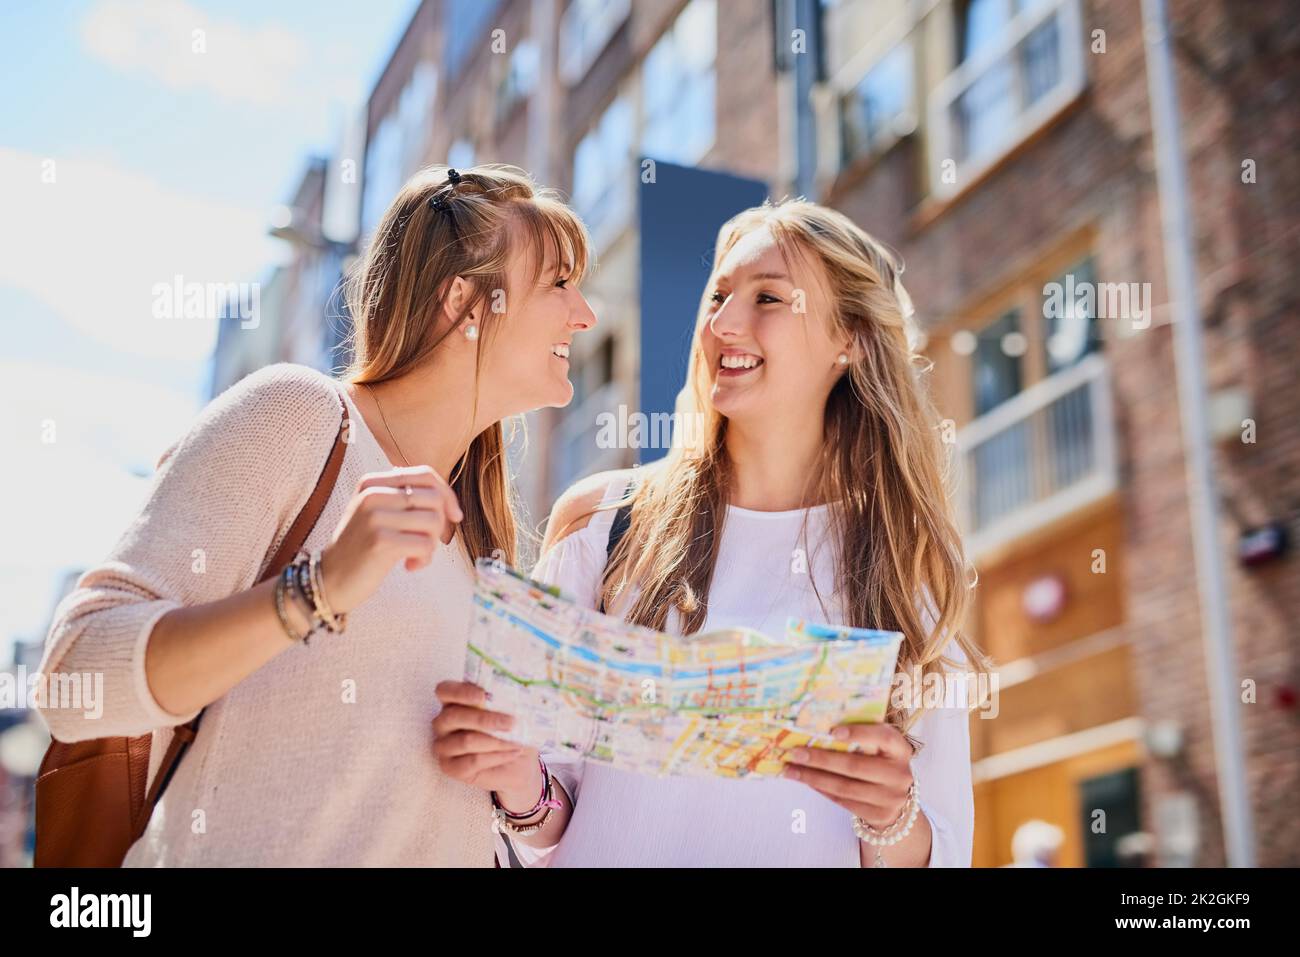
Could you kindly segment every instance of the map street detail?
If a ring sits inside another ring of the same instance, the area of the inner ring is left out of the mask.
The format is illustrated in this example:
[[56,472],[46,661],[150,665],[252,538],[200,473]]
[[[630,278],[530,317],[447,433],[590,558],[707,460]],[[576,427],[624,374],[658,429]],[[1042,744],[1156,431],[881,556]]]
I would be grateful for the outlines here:
[[781,641],[748,629],[728,629],[682,638],[628,624],[565,600],[557,590],[528,580],[503,564],[482,558],[476,565],[477,580],[465,678],[490,692],[492,709],[512,714],[517,721],[508,739],[543,750],[651,775],[773,776],[781,772],[787,750],[804,745],[847,750],[828,733],[838,723],[883,721],[902,637],[900,633],[813,624],[791,619]]

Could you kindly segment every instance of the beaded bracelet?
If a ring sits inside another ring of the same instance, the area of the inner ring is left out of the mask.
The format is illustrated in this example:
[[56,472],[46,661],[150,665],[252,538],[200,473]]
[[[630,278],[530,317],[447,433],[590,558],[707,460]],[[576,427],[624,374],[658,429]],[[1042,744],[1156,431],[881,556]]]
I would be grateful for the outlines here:
[[296,593],[300,599],[308,618],[315,622],[317,627],[324,628],[329,627],[317,608],[315,596],[311,583],[308,558],[304,555],[291,566],[294,570]]
[[331,633],[342,633],[346,627],[346,613],[337,615],[332,610],[325,596],[322,576],[320,568],[321,553],[319,550],[310,554],[308,562],[310,584],[313,602],[318,613]]
[[307,643],[310,636],[316,629],[310,626],[307,631],[301,635],[296,634],[286,612],[284,599],[286,589],[291,589],[292,573],[291,567],[287,567],[277,579],[274,591],[274,599],[276,611],[282,627],[289,639],[297,643]]
[[909,789],[906,803],[896,819],[883,829],[876,829],[857,816],[853,817],[853,830],[861,841],[875,848],[875,859],[872,866],[878,868],[887,866],[881,852],[882,847],[895,845],[910,834],[919,811],[916,784],[914,780]]

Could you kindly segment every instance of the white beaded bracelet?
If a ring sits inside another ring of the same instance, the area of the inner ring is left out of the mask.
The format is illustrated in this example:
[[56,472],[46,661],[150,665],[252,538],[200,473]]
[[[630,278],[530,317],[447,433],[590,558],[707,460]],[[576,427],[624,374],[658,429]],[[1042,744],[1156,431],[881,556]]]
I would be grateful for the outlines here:
[[875,858],[872,867],[887,867],[880,849],[885,846],[892,846],[907,837],[913,826],[919,811],[919,803],[916,793],[916,784],[914,780],[908,791],[907,802],[896,820],[884,828],[879,830],[866,823],[856,815],[853,819],[853,829],[858,838],[865,843],[875,848]]

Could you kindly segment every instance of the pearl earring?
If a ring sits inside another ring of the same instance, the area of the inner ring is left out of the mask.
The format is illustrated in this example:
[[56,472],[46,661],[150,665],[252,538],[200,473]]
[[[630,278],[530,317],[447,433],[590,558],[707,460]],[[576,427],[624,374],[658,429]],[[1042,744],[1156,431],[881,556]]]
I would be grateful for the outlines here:
[[844,353],[840,353],[837,359],[838,364],[842,366],[847,365],[849,361],[848,355]]
[[465,337],[470,341],[477,340],[479,334],[477,325],[471,323],[466,325],[464,332]]

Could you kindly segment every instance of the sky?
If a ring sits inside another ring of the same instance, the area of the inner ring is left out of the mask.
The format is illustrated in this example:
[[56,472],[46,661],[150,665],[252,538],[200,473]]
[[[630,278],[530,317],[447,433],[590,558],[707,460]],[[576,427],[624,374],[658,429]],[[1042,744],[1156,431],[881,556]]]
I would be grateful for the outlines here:
[[12,639],[41,639],[64,575],[103,560],[142,504],[156,458],[182,433],[207,400],[209,365],[218,327],[216,317],[158,317],[159,284],[257,282],[289,251],[267,233],[273,207],[288,202],[311,154],[328,154],[357,115],[419,0],[276,0],[0,0],[0,451],[0,668],[10,659]]

